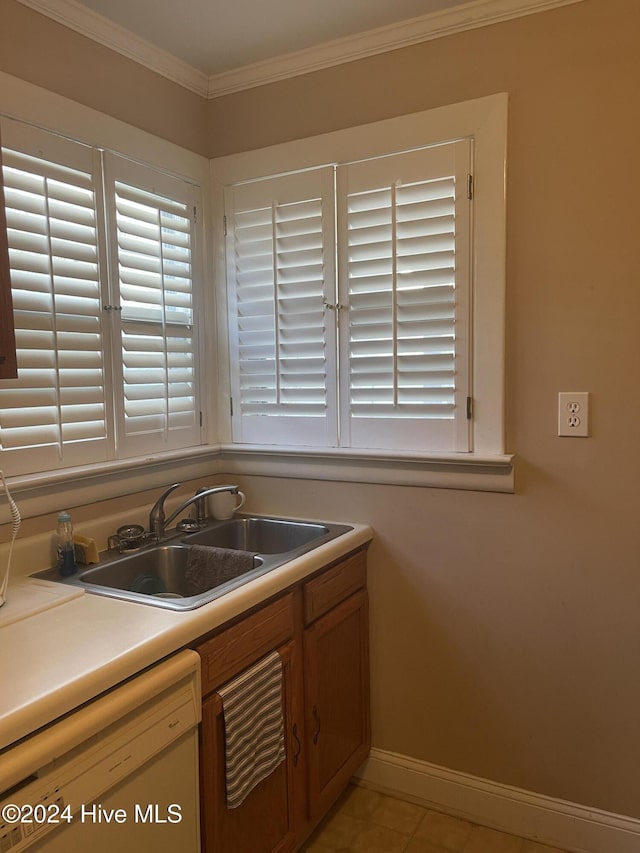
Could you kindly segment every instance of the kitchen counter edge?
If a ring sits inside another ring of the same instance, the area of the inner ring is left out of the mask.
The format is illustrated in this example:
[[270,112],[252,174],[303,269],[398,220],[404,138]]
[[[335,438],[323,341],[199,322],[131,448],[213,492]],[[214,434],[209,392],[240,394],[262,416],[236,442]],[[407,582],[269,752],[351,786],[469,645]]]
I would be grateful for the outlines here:
[[87,593],[0,629],[0,682],[5,686],[0,702],[0,753],[10,746],[224,624],[257,606],[308,576],[370,542],[374,535],[369,525],[351,524],[352,530],[294,560],[287,563],[208,604],[191,611],[178,612]]

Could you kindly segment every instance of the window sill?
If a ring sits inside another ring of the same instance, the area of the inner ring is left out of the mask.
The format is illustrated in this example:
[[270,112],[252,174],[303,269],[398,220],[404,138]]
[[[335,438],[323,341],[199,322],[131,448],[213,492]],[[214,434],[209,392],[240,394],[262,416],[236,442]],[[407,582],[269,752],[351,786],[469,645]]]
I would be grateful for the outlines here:
[[[24,518],[57,512],[62,509],[88,505],[101,501],[141,492],[150,489],[163,489],[172,482],[189,480],[217,473],[216,461],[220,446],[199,446],[177,451],[29,475],[20,475],[8,478],[9,486]],[[5,506],[0,506],[0,524],[10,519]]]
[[510,454],[426,454],[406,452],[364,451],[349,449],[319,449],[292,447],[221,445],[219,471],[223,473],[396,485],[402,485],[510,493],[514,493],[514,456]]
[[[514,493],[514,457],[510,455],[389,453],[340,449],[324,450],[295,447],[212,445],[168,453],[39,474],[9,478],[9,485],[24,518],[53,513],[67,507],[75,507],[154,489],[161,490],[174,481],[184,481],[221,474],[367,483],[510,493]],[[0,524],[10,520],[5,504],[0,507]]]

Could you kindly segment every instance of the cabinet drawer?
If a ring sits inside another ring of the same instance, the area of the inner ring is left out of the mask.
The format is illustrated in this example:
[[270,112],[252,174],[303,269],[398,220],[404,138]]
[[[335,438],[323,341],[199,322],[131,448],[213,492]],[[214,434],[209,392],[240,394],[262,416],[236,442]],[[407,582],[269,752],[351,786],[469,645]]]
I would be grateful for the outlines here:
[[304,584],[304,613],[305,623],[309,624],[358,590],[366,586],[366,551],[360,551],[312,580]]
[[233,677],[243,668],[290,639],[294,635],[293,595],[289,593],[251,615],[197,647],[202,663],[202,693],[206,695]]

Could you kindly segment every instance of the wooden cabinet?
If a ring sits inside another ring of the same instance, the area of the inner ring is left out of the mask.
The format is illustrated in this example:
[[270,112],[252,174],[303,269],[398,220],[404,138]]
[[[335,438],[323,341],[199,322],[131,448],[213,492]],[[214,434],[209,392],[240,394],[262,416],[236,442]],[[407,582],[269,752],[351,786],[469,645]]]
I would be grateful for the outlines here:
[[204,699],[201,735],[201,777],[203,853],[287,853],[295,848],[296,840],[295,802],[296,774],[301,745],[294,735],[297,730],[295,719],[295,642],[277,648],[283,663],[283,712],[285,723],[285,746],[287,757],[268,777],[258,784],[239,807],[230,810],[226,803],[224,723],[222,701],[216,692]]
[[309,816],[313,820],[322,816],[342,792],[353,774],[366,758],[370,747],[368,629],[365,555],[360,553],[331,569],[305,586],[305,613],[308,618],[317,617],[304,630],[304,666],[307,758],[309,786]]
[[201,658],[202,694],[205,696],[221,686],[256,661],[293,638],[295,633],[294,598],[292,592],[282,596],[272,603],[243,618],[230,627],[223,630],[210,639],[198,645],[197,650]]
[[[288,853],[296,846],[296,829],[302,804],[299,794],[305,792],[300,757],[302,746],[299,734],[300,702],[299,645],[295,639],[294,594],[287,594],[197,647],[202,659],[203,711],[200,739],[200,768],[202,853]],[[226,803],[224,722],[222,701],[216,690],[275,649],[281,656],[283,671],[282,703],[284,722],[286,759],[277,769],[255,787],[240,806],[230,809]]]
[[[366,572],[366,557],[363,549],[299,584],[271,602],[195,646],[202,659],[203,710],[200,745],[202,853],[286,853],[297,849],[349,782],[350,777],[366,757],[370,746]],[[283,668],[282,708],[284,716],[286,761],[254,788],[238,808],[229,809],[226,804],[224,719],[222,701],[217,691],[226,683],[275,649],[280,655]]]
[[9,261],[2,173],[1,139],[0,142],[0,379],[13,378],[17,376],[16,352]]

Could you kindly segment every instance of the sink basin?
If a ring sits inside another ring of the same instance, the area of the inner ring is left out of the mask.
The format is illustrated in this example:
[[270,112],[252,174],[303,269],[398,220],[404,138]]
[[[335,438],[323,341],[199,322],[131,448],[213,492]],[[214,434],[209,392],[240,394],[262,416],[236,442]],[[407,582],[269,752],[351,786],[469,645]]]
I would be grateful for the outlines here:
[[77,579],[84,583],[150,595],[182,597],[186,594],[186,586],[185,571],[187,566],[188,548],[172,545],[166,545],[150,550],[134,552],[80,572]]
[[237,549],[264,554],[283,554],[313,543],[329,533],[329,527],[321,524],[254,517],[243,517],[220,522],[206,529],[185,537],[182,542],[231,549]]
[[[100,562],[67,578],[60,578],[55,568],[38,572],[33,576],[83,588],[92,593],[174,610],[189,610],[201,606],[352,529],[345,525],[316,523],[259,516],[240,516],[227,521],[211,522],[200,531],[186,535],[175,532],[169,534],[166,542],[144,546],[138,550],[118,554],[104,553]],[[222,556],[220,564],[207,563],[205,584],[197,583],[193,572],[188,572],[190,547],[194,545],[208,546],[235,551],[249,551],[253,556],[250,568],[237,569],[229,564],[235,562]]]
[[[156,596],[162,599],[188,598],[205,593],[214,588],[239,577],[240,573],[226,568],[216,575],[215,570],[209,583],[204,586],[190,577],[187,571],[189,554],[189,546],[170,544],[122,556],[106,563],[83,571],[78,576],[79,582],[145,595]],[[256,556],[249,571],[261,566],[263,561]]]

